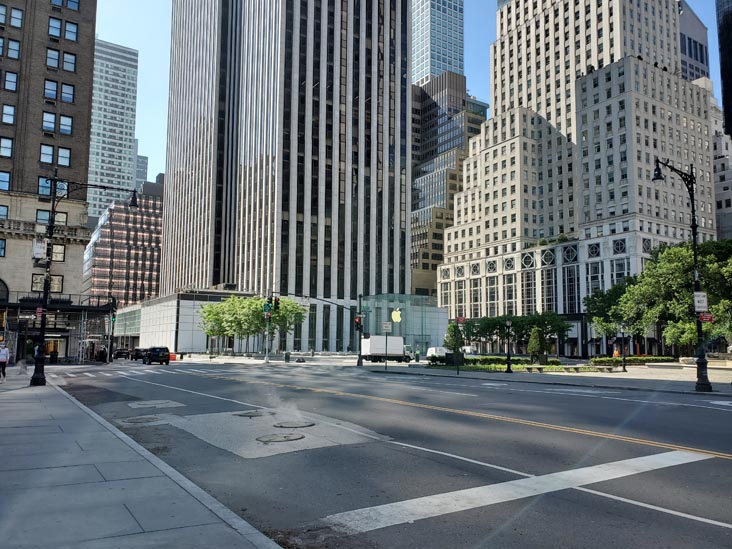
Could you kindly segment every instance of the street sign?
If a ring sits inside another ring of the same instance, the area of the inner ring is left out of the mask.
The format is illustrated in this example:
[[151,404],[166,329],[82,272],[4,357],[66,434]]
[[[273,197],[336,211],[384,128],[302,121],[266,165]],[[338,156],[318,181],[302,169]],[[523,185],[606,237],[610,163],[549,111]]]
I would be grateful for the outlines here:
[[465,322],[465,317],[459,316],[460,317],[456,317],[456,322],[459,324],[461,324]]
[[386,334],[392,333],[392,322],[383,322],[383,332]]
[[38,317],[42,316],[43,312],[43,308],[41,307],[37,307],[36,312],[36,316]]
[[367,313],[370,312],[370,308],[367,306],[363,306],[361,309],[361,310],[363,313]]
[[700,314],[699,315],[699,320],[702,322],[713,322],[713,315],[710,313],[702,313]]
[[708,312],[708,307],[707,292],[694,292],[694,300],[695,312],[699,313]]

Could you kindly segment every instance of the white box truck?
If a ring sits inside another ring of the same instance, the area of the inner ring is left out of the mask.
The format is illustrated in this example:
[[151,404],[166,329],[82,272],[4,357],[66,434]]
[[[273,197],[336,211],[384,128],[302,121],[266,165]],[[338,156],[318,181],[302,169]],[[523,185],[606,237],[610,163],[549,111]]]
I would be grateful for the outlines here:
[[373,362],[382,362],[386,360],[390,360],[400,362],[408,362],[414,359],[414,355],[411,350],[411,347],[404,345],[404,337],[396,336],[373,335],[368,338],[361,338],[361,354],[363,359]]

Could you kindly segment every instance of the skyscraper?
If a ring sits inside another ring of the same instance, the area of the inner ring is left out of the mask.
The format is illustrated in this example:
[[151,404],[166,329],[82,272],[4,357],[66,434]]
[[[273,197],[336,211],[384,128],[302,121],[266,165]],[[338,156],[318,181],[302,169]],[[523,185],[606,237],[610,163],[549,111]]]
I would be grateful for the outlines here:
[[563,353],[587,355],[588,336],[583,318],[583,297],[597,290],[606,290],[628,276],[639,273],[655,246],[688,241],[690,237],[690,208],[686,188],[677,176],[668,173],[664,185],[651,181],[656,156],[686,169],[691,164],[696,168],[699,234],[702,241],[716,238],[708,95],[706,90],[680,77],[679,7],[664,0],[609,2],[588,2],[568,11],[560,0],[529,2],[507,0],[498,2],[496,42],[491,47],[492,117],[482,125],[481,134],[471,140],[463,178],[463,190],[455,198],[455,226],[447,231],[445,263],[439,268],[439,302],[450,309],[450,318],[531,314],[548,310],[562,314],[575,325],[564,343]]
[[722,89],[722,107],[724,115],[724,125],[725,133],[732,136],[732,0],[716,0],[718,30],[720,66]]
[[449,71],[459,74],[464,74],[464,13],[463,0],[412,0],[412,61],[411,82],[417,85],[421,85],[431,78],[445,71]]
[[352,317],[359,295],[402,292],[409,288],[408,249],[408,217],[411,171],[408,1],[381,2],[320,0],[253,2],[241,0],[182,0],[174,3],[161,291],[167,294],[183,288],[208,288],[224,284],[262,295],[296,296],[311,307],[308,320],[288,336],[288,349],[344,350],[353,345]]
[[97,38],[95,43],[94,58],[94,86],[92,108],[92,123],[88,183],[116,187],[120,191],[111,191],[92,189],[88,190],[89,216],[93,218],[99,218],[113,200],[123,201],[127,199],[136,182],[136,166],[135,133],[138,61],[138,52],[133,49],[101,40]]

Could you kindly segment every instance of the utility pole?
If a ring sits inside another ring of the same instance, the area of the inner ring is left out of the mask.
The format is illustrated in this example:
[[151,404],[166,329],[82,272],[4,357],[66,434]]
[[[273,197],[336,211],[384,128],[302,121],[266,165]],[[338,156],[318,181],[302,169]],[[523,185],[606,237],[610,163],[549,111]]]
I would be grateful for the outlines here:
[[362,346],[362,336],[363,326],[362,307],[362,294],[358,294],[358,315],[361,320],[360,324],[361,330],[356,332],[358,350],[357,367],[363,367]]

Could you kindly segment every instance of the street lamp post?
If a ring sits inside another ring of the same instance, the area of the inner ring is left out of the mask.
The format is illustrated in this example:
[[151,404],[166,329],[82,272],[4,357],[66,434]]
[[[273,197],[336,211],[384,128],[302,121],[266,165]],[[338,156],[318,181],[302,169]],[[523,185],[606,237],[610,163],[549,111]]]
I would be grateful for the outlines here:
[[[689,195],[691,206],[691,220],[693,259],[694,292],[701,292],[701,287],[699,273],[698,250],[698,227],[696,214],[695,195],[696,178],[692,164],[688,173],[678,169],[670,164],[668,160],[662,161],[656,157],[654,175],[651,181],[658,182],[665,179],[661,169],[661,164],[680,177],[684,183]],[[704,349],[704,341],[702,325],[699,315],[695,313],[696,317],[697,345],[697,379],[695,389],[699,392],[712,392],[712,387],[708,377],[707,362]]]
[[511,362],[511,336],[512,320],[509,316],[505,323],[506,329],[507,347],[506,364],[506,368],[505,373],[512,373]]
[[[42,309],[40,331],[40,340],[38,344],[38,351],[35,357],[34,372],[30,382],[30,386],[46,386],[45,369],[45,356],[47,316],[47,312],[51,286],[51,266],[53,254],[53,238],[55,231],[55,220],[57,207],[61,200],[71,192],[70,187],[85,188],[94,188],[104,190],[120,190],[114,187],[84,183],[72,182],[58,178],[56,170],[52,178],[47,179],[50,187],[50,194],[51,208],[46,233],[47,239],[46,246],[45,271],[42,300]],[[137,208],[137,190],[133,190],[130,202],[130,207]]]

